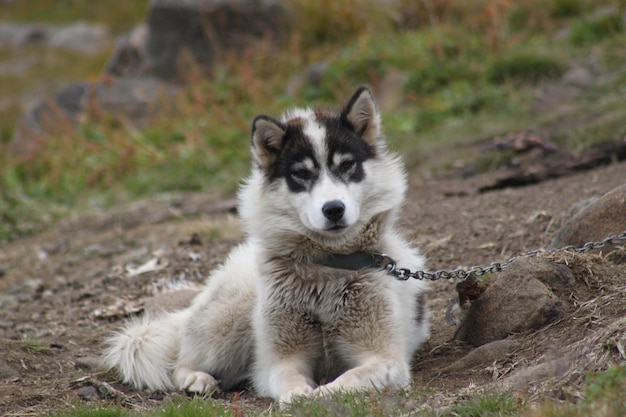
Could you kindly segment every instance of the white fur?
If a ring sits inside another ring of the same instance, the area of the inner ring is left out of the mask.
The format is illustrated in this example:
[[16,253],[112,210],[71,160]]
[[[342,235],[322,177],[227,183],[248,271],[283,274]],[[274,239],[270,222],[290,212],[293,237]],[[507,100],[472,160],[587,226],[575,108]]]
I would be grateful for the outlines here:
[[[358,182],[342,182],[333,177],[324,161],[317,180],[309,191],[292,193],[284,180],[279,179],[269,184],[262,163],[273,163],[272,149],[257,149],[265,144],[261,139],[252,145],[257,165],[240,190],[240,213],[248,235],[247,241],[234,249],[223,266],[211,274],[204,289],[189,307],[180,311],[132,321],[108,341],[105,356],[106,363],[119,371],[124,381],[137,388],[176,390],[210,393],[219,387],[229,389],[250,380],[259,394],[287,404],[297,397],[323,395],[331,392],[403,387],[410,383],[410,366],[415,350],[430,336],[427,312],[418,313],[425,284],[418,280],[399,281],[376,269],[349,271],[324,267],[310,261],[318,255],[374,250],[389,254],[400,266],[415,269],[424,268],[424,258],[397,232],[396,221],[406,188],[404,169],[398,158],[388,153],[380,134],[380,117],[368,90],[359,90],[353,99],[354,109],[346,112],[356,126],[366,126],[364,139],[376,150],[376,156],[363,162],[364,178]],[[328,160],[327,129],[312,109],[296,109],[284,115],[282,124],[298,119],[306,138],[311,142],[318,161]],[[345,229],[338,232],[328,231],[322,209],[324,202],[339,200],[345,204]],[[270,126],[272,136],[283,131],[282,125],[274,128],[270,119],[263,118],[259,130]],[[282,141],[273,136],[266,146],[274,146]],[[345,155],[333,155],[334,164],[341,163]],[[302,163],[311,168],[312,161]]]

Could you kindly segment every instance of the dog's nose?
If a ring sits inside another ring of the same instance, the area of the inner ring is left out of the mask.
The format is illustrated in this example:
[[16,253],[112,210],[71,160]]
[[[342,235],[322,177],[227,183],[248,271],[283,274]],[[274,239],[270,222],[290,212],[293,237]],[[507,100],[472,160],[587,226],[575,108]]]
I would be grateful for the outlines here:
[[345,210],[345,205],[341,201],[337,200],[333,200],[325,203],[322,208],[322,211],[325,217],[330,220],[336,222],[342,218],[344,214]]

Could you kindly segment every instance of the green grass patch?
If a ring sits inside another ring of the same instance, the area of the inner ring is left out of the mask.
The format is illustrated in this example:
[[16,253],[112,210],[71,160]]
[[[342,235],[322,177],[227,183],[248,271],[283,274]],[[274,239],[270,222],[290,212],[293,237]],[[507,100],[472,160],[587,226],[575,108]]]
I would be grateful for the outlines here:
[[52,350],[47,342],[39,339],[26,338],[25,339],[21,339],[18,343],[21,349],[31,353],[44,354],[48,355],[52,353]]
[[596,43],[620,33],[624,32],[624,24],[622,16],[618,13],[606,13],[594,18],[578,18],[572,25],[569,40],[575,45],[583,45]]
[[[79,407],[52,414],[51,417],[79,417],[88,416],[105,417],[109,416],[130,417],[140,416],[147,417],[191,416],[203,415],[232,417],[251,416],[273,416],[277,417],[298,416],[320,417],[333,416],[376,417],[412,416],[417,417],[609,417],[626,415],[626,400],[623,395],[626,385],[626,367],[622,365],[612,367],[603,372],[591,375],[587,379],[584,389],[584,398],[577,403],[559,403],[549,400],[539,405],[523,399],[519,395],[502,393],[480,392],[462,396],[448,393],[446,397],[431,388],[422,388],[399,392],[379,392],[339,393],[326,398],[297,400],[283,410],[274,404],[268,409],[239,401],[237,396],[231,403],[202,398],[165,400],[160,408],[142,412],[125,409],[114,406],[102,408],[86,407]],[[430,404],[429,400],[436,397],[438,406]],[[451,403],[446,405],[440,403],[443,401]]]
[[223,417],[242,417],[249,414],[244,414],[237,405],[225,406],[209,399],[195,398],[188,400],[182,400],[170,402],[166,402],[161,409],[141,412],[117,407],[95,408],[78,406],[77,408],[63,411],[57,413],[49,414],[49,417],[136,417],[140,416],[159,417],[193,417],[200,416]]
[[510,395],[484,393],[475,397],[465,401],[452,407],[451,413],[444,413],[443,416],[448,417],[500,417],[521,415],[524,409],[522,402],[514,396]]
[[544,80],[556,78],[563,74],[564,65],[553,58],[543,55],[539,55],[527,53],[522,53],[494,60],[486,70],[486,77],[491,83],[502,84],[508,82],[535,84]]

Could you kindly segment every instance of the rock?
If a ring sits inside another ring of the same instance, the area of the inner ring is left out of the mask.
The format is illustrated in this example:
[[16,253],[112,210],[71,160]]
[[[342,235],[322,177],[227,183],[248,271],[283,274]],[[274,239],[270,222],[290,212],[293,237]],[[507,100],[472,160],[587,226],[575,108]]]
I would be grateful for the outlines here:
[[109,46],[112,40],[110,35],[105,27],[101,25],[82,22],[77,22],[70,25],[64,26],[59,26],[39,24],[26,24],[4,23],[0,24],[0,47],[21,48],[28,45],[37,44],[47,47],[57,48],[75,51],[85,54],[94,54],[102,51]]
[[470,352],[460,359],[454,362],[442,370],[443,374],[463,371],[472,368],[483,368],[492,364],[496,361],[504,358],[515,350],[520,346],[517,342],[507,339],[490,342],[478,347]]
[[566,358],[559,358],[533,366],[519,369],[508,376],[499,381],[499,386],[505,390],[518,391],[526,391],[529,385],[538,383],[545,382],[551,379],[558,379],[566,375],[570,368],[572,362]]
[[78,22],[71,25],[57,28],[51,31],[48,42],[50,46],[79,52],[88,55],[98,53],[106,48],[111,42],[111,38],[107,30],[104,26],[95,24],[88,24],[84,22]]
[[76,358],[75,363],[75,368],[80,369],[91,370],[95,370],[103,366],[101,358],[93,356],[86,356],[84,357],[80,357]]
[[306,68],[303,73],[298,74],[289,80],[286,87],[286,94],[291,97],[296,96],[303,88],[319,86],[328,68],[328,62],[324,61],[320,61]]
[[594,82],[595,78],[592,72],[588,68],[582,67],[574,67],[566,72],[563,76],[562,80],[564,84],[573,86],[584,89],[592,86]]
[[152,78],[114,78],[91,83],[77,83],[69,85],[49,98],[40,99],[24,114],[18,124],[10,145],[9,152],[19,155],[28,155],[36,152],[41,144],[41,139],[45,139],[53,128],[71,128],[82,116],[86,115],[88,111],[96,109],[116,115],[122,115],[136,126],[142,126],[155,110],[164,104],[164,98],[173,95],[177,88]]
[[79,388],[77,391],[77,395],[82,399],[86,401],[93,401],[100,400],[100,394],[98,388],[97,388],[93,386],[89,385]]
[[[618,234],[626,230],[626,184],[611,191],[582,209],[562,226],[549,246],[550,249],[558,248],[570,245],[581,247],[586,243],[600,241],[609,235],[614,234]],[[597,250],[606,253],[610,252],[616,247],[612,244],[609,244],[604,248]]]
[[510,334],[533,330],[538,328],[560,316],[563,309],[562,303],[544,283],[565,282],[572,279],[571,273],[567,267],[532,258],[518,259],[492,279],[484,293],[473,302],[468,309],[464,320],[460,325],[455,334],[455,339],[462,340],[477,346],[505,338]]
[[19,373],[14,369],[1,357],[0,358],[0,380],[4,380],[13,379],[19,377]]
[[109,59],[104,70],[108,73],[116,76],[129,77],[142,76],[146,71],[145,65],[147,58],[147,45],[149,34],[149,30],[147,25],[140,25],[134,29],[127,35],[122,37],[117,41],[115,49],[112,55]]
[[183,50],[188,50],[200,68],[209,68],[217,58],[229,53],[242,51],[251,46],[253,41],[265,38],[276,38],[281,36],[287,27],[285,10],[280,0],[152,0],[149,7],[147,22],[149,33],[146,50],[147,68],[153,76],[167,80],[175,80],[181,77],[179,70],[179,59]]
[[194,298],[200,291],[192,289],[181,289],[179,290],[163,293],[146,300],[144,305],[145,313],[148,314],[168,312],[172,312],[186,308],[190,306]]

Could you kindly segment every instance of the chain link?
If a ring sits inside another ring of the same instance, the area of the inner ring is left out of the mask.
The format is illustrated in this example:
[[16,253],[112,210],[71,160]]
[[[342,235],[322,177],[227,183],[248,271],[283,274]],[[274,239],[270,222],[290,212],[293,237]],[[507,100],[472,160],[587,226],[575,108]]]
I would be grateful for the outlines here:
[[530,258],[542,254],[550,254],[559,252],[572,251],[576,253],[581,253],[602,248],[608,244],[622,242],[626,241],[626,230],[619,234],[612,234],[600,241],[594,242],[588,242],[580,247],[569,245],[561,248],[546,250],[539,249],[530,251],[522,255],[515,256],[502,263],[498,262],[494,262],[484,267],[478,266],[474,266],[468,269],[457,268],[451,271],[441,270],[430,272],[420,270],[412,271],[406,268],[398,268],[394,260],[387,255],[382,254],[378,255],[377,262],[380,267],[399,280],[407,280],[411,278],[421,280],[427,280],[434,281],[443,279],[447,280],[452,279],[466,280],[469,276],[481,276],[492,273],[500,272],[513,262],[522,258]]

